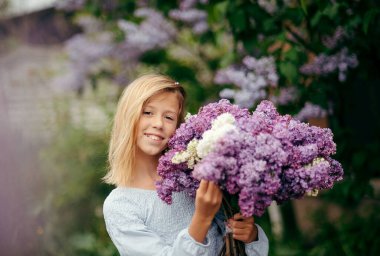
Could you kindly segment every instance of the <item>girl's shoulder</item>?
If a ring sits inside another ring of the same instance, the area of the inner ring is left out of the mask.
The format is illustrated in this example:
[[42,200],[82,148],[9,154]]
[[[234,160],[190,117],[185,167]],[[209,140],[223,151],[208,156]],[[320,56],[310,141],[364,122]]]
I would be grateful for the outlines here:
[[135,188],[122,187],[118,187],[113,189],[104,201],[103,208],[104,217],[107,218],[108,216],[119,215],[132,214],[136,214],[144,208],[145,205],[155,197],[157,197],[157,192],[153,190],[147,190]]

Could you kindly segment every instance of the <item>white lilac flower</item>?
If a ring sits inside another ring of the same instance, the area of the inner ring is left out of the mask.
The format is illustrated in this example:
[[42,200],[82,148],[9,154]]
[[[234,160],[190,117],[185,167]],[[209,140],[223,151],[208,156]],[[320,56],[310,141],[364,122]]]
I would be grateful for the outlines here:
[[193,115],[189,112],[187,112],[184,118],[185,121],[188,121],[192,116]]
[[197,147],[199,143],[200,142],[196,139],[193,139],[193,140],[189,142],[185,151],[178,152],[174,155],[172,159],[172,163],[178,164],[186,162],[189,169],[193,169],[194,166],[200,159],[197,153]]
[[197,153],[200,158],[202,158],[209,154],[214,148],[218,140],[223,137],[228,133],[237,131],[235,124],[235,120],[233,116],[229,113],[225,113],[217,117],[212,123],[212,129],[208,130],[203,133],[202,138],[199,142],[197,146]]

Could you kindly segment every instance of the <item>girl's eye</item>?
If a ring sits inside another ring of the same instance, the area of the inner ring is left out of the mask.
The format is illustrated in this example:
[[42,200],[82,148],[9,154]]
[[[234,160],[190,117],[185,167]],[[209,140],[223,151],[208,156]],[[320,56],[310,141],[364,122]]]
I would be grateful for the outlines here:
[[151,115],[152,113],[153,112],[145,111],[142,113],[145,115]]
[[166,118],[172,121],[174,121],[174,118],[170,116],[166,116]]

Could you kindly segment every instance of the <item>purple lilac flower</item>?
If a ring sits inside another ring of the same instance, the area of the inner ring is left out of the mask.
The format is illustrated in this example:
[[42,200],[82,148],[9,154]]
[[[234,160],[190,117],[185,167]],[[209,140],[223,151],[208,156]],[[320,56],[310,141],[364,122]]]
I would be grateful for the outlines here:
[[257,3],[260,7],[270,14],[271,14],[275,13],[278,9],[278,7],[276,3],[276,1],[270,0],[258,0]]
[[348,48],[343,48],[342,50],[333,55],[328,56],[323,53],[318,56],[310,63],[304,65],[300,68],[300,72],[306,75],[320,75],[324,76],[333,72],[338,71],[339,75],[338,77],[341,82],[346,81],[346,73],[348,68],[354,68],[358,65],[358,61],[355,54],[348,55]]
[[83,30],[85,34],[89,34],[98,32],[102,32],[103,28],[103,24],[99,20],[92,16],[88,15],[80,15],[76,20],[76,22],[75,23],[79,25]]
[[139,57],[148,50],[159,49],[166,47],[174,38],[176,34],[176,28],[170,23],[158,12],[152,9],[146,8],[140,8],[135,11],[135,16],[145,18],[139,25],[125,20],[120,20],[118,23],[119,28],[126,34],[125,41],[120,44],[115,51],[115,57],[119,58],[128,62]]
[[189,0],[191,1],[187,0],[185,1],[181,1],[179,8],[180,9],[175,9],[170,11],[169,13],[169,17],[175,20],[180,21],[191,27],[194,33],[199,35],[205,33],[209,28],[207,21],[207,12],[196,8],[195,5],[199,2],[203,4],[207,3],[207,1]]
[[79,90],[84,86],[87,76],[94,71],[97,67],[99,60],[109,55],[113,47],[112,38],[111,33],[103,32],[90,36],[83,34],[76,35],[65,42],[65,50],[70,60],[70,64],[68,66],[67,74],[57,77],[52,83],[60,89],[74,89]]
[[290,87],[280,88],[279,93],[278,95],[273,95],[269,97],[269,100],[275,104],[276,105],[286,105],[295,101],[298,97],[298,91],[295,87],[291,86]]
[[[195,190],[194,189],[198,187],[199,181],[195,179],[191,176],[191,171],[186,164],[175,164],[170,161],[176,153],[186,149],[188,143],[193,139],[200,139],[205,131],[211,128],[211,123],[218,115],[225,113],[230,113],[237,119],[248,118],[250,114],[247,109],[242,109],[235,105],[230,104],[228,100],[221,100],[216,103],[211,103],[201,108],[197,114],[192,116],[176,130],[175,134],[168,142],[169,151],[163,155],[160,159],[158,167],[158,174],[164,179],[157,183],[158,193],[161,199],[170,204],[171,193],[174,191],[178,191],[178,182],[168,182],[166,179],[172,180],[178,178],[171,172],[183,172],[188,174],[188,183],[181,185],[180,188],[186,187],[186,189],[180,189],[186,191],[191,195],[195,195]],[[172,189],[168,189],[169,184],[173,186]]]
[[[281,116],[270,101],[262,101],[251,115],[246,109],[241,109],[225,100],[203,106],[197,115],[191,116],[176,132],[169,142],[169,150],[159,159],[158,173],[163,179],[157,183],[157,190],[160,198],[170,204],[173,192],[185,191],[193,197],[201,179],[214,181],[227,193],[238,196],[238,203],[243,216],[262,215],[273,200],[280,202],[301,197],[306,193],[322,189],[330,189],[334,183],[342,179],[343,175],[343,170],[339,162],[330,157],[336,150],[336,146],[333,140],[333,135],[330,129],[311,126],[296,120],[288,115]],[[211,152],[196,163],[193,170],[189,169],[187,163],[173,164],[172,159],[175,154],[186,149],[189,142],[195,139],[202,139],[202,134],[211,128],[211,122],[221,114],[228,112],[234,116],[238,130],[231,130],[217,141]]]
[[59,9],[67,11],[74,11],[82,9],[86,3],[86,0],[64,0],[62,1],[58,1],[55,5],[57,9]]
[[208,2],[208,0],[181,0],[179,1],[180,3],[180,9],[190,9],[195,7],[195,6],[198,2],[202,4],[207,4]]
[[343,27],[339,26],[340,27],[337,27],[333,35],[329,36],[323,36],[322,38],[322,42],[327,48],[331,49],[335,48],[338,44],[340,42],[346,37],[346,33]]
[[327,111],[319,106],[311,103],[310,102],[306,102],[304,106],[300,111],[300,112],[293,117],[296,119],[302,121],[306,121],[311,118],[322,118],[327,116]]
[[219,70],[214,77],[214,82],[217,84],[232,84],[240,88],[238,89],[225,89],[220,92],[220,98],[234,99],[235,103],[242,107],[251,108],[257,101],[264,99],[267,95],[265,88],[269,86],[276,87],[278,80],[278,76],[276,72],[273,58],[269,57],[265,57],[258,59],[247,55],[243,60],[243,66],[232,66]]
[[[257,3],[260,7],[270,14],[274,14],[278,9],[277,1],[273,0],[258,0]],[[283,0],[283,5],[288,6],[292,4],[292,1],[288,0]]]

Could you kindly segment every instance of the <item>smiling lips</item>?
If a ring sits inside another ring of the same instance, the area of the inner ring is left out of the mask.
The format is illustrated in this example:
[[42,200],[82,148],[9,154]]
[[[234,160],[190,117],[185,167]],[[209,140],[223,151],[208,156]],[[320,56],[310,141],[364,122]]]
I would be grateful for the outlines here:
[[145,136],[155,141],[162,141],[164,138],[162,136],[154,134],[148,133],[144,133]]

